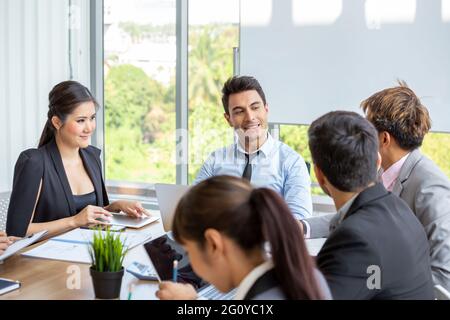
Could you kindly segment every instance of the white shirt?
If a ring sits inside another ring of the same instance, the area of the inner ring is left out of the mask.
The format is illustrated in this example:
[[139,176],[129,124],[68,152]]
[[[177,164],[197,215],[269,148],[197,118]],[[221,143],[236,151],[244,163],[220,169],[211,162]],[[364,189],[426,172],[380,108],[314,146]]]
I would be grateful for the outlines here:
[[330,233],[334,231],[337,227],[340,223],[341,224],[348,212],[351,206],[355,200],[359,193],[357,193],[342,206],[333,217],[330,222]]
[[[342,222],[351,206],[359,193],[355,195],[344,204],[333,217],[330,221],[330,233]],[[306,221],[308,220],[302,220],[302,221],[304,228],[304,237],[308,240],[311,236],[311,229],[310,224]]]
[[265,274],[265,273],[274,268],[274,265],[272,260],[268,260],[263,263],[255,268],[242,280],[237,289],[236,296],[235,294],[234,300],[243,300],[249,291],[258,279]]
[[[284,199],[292,212],[297,219],[304,219],[310,217],[312,213],[312,200],[310,190],[311,185],[310,176],[305,162],[300,155],[285,144],[272,138],[269,133],[266,142],[256,151],[250,157],[250,162],[252,166],[251,184],[257,187],[267,187],[279,193]],[[237,140],[233,145],[219,149],[212,153],[203,165],[194,183],[196,184],[213,176],[224,175],[228,175],[242,177],[243,172],[246,164],[245,152]]]

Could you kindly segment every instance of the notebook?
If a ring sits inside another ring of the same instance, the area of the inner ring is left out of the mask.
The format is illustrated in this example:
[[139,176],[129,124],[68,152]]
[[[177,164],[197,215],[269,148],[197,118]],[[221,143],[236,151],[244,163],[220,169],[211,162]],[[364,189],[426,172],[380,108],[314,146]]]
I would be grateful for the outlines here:
[[38,233],[37,233],[16,241],[8,247],[6,251],[1,255],[0,256],[0,262],[15,254],[15,253],[28,246],[34,243],[43,237],[47,232],[47,230],[45,230]]
[[2,295],[17,289],[21,286],[20,282],[6,279],[0,278],[0,295]]

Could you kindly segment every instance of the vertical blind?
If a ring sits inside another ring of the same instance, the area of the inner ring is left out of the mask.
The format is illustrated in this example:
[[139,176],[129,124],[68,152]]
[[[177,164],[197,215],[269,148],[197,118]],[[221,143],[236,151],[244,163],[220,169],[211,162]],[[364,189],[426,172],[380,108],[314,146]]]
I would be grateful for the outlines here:
[[88,0],[0,0],[0,140],[0,192],[11,191],[14,165],[21,151],[37,147],[38,141],[45,122],[48,108],[48,94],[52,87],[59,82],[70,79],[77,79],[89,87],[89,53]]

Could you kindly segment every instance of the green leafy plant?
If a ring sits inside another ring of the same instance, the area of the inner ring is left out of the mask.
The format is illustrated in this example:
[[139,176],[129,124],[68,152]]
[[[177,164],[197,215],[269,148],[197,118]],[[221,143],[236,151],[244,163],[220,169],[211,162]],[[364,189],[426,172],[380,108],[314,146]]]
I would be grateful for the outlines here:
[[103,233],[99,228],[94,233],[93,240],[89,246],[89,252],[93,262],[92,267],[95,270],[99,272],[116,272],[120,271],[123,265],[124,256],[128,253],[128,249],[122,241],[119,232],[111,232],[108,227]]

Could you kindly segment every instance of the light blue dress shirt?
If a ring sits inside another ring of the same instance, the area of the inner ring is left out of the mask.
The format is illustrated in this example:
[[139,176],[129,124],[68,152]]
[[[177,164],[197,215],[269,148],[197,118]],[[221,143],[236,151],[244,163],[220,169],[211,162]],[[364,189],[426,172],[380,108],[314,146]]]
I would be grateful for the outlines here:
[[[261,148],[250,155],[250,162],[252,166],[251,184],[257,187],[267,187],[277,192],[284,198],[296,219],[304,219],[310,217],[312,213],[311,184],[310,176],[305,162],[300,155],[285,144],[272,138],[268,133],[268,138]],[[245,152],[238,142],[232,145],[219,149],[212,153],[203,165],[194,183],[196,184],[213,176],[224,175],[228,175],[242,177],[246,162],[245,156]]]

